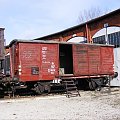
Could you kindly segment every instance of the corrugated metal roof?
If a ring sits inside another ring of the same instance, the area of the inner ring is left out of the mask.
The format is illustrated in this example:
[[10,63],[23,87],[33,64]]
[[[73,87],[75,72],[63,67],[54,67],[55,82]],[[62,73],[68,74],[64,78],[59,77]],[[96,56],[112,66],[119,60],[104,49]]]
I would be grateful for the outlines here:
[[57,44],[55,43],[60,44],[86,44],[100,46],[109,46],[113,47],[113,45],[99,44],[83,43],[79,43],[69,42],[59,42],[51,40],[45,41],[47,40],[33,40],[35,39],[31,40],[23,40],[19,39],[15,39],[11,41],[9,45],[9,47],[13,45],[11,44],[18,43],[38,43],[51,44]]

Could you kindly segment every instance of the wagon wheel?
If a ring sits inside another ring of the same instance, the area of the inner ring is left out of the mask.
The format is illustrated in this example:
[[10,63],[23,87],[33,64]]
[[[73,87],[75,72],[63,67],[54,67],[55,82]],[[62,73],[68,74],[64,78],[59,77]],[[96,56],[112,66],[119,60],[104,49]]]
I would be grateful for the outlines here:
[[40,95],[40,93],[41,95],[44,90],[44,86],[42,86],[42,85],[38,83],[34,85],[35,87],[35,92]]
[[90,82],[89,80],[89,86],[90,90],[94,90],[98,87],[97,86],[96,82],[91,80]]
[[39,83],[35,84],[35,90],[37,94],[41,94],[45,92],[45,93],[49,93],[51,90],[51,88],[49,84],[42,84]]

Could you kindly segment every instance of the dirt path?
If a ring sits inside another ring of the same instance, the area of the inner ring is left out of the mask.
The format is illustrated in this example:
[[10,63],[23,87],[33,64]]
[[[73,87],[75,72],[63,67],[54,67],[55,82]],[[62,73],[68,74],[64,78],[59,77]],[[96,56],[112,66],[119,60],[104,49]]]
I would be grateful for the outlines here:
[[43,97],[39,97],[33,98],[35,97],[29,98],[16,99],[8,100],[0,100],[0,120],[11,120],[9,119],[16,120],[30,120],[49,119],[68,119],[75,120],[73,119],[84,120],[120,120],[120,89],[115,90],[113,88],[111,93],[108,93],[105,91],[104,90],[100,92],[89,91],[83,92],[85,91],[80,91],[81,95],[81,97],[77,97],[67,98],[65,96],[61,95],[56,95],[52,96],[52,95]]

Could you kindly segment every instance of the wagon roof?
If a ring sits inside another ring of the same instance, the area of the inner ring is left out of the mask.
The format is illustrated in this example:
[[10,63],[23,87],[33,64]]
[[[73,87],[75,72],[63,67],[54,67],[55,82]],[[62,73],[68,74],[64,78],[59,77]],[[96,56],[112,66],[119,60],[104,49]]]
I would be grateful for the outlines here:
[[33,40],[35,39],[29,40],[23,40],[19,39],[15,39],[11,41],[9,45],[10,48],[13,44],[18,43],[38,43],[51,44],[84,44],[88,45],[101,46],[109,46],[113,47],[113,45],[99,44],[83,43],[79,43],[69,42],[62,42],[50,40]]

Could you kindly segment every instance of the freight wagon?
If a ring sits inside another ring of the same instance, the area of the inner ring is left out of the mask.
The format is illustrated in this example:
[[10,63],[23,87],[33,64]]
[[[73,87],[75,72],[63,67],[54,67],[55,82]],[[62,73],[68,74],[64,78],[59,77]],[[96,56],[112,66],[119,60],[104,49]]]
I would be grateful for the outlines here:
[[[13,86],[11,87],[12,89],[14,85],[14,90],[18,88],[18,89],[26,87],[29,89],[33,89],[34,90],[38,93],[40,93],[44,91],[48,91],[49,92],[51,88],[51,86],[58,85],[62,85],[64,79],[65,80],[73,79],[77,85],[78,82],[81,81],[87,80],[89,82],[89,86],[91,89],[95,89],[97,85],[98,86],[104,85],[107,83],[108,77],[108,76],[112,76],[114,74],[113,67],[114,60],[113,55],[113,46],[107,45],[90,44],[84,43],[86,44],[72,43],[61,42],[49,41],[39,41],[31,40],[27,41],[23,40],[14,40],[10,43],[9,47],[10,53],[10,79],[6,80],[6,76],[5,78],[1,80],[1,87],[0,88],[4,91],[5,86],[2,83],[6,81],[7,81],[7,86]],[[9,82],[10,85],[8,85]]]

